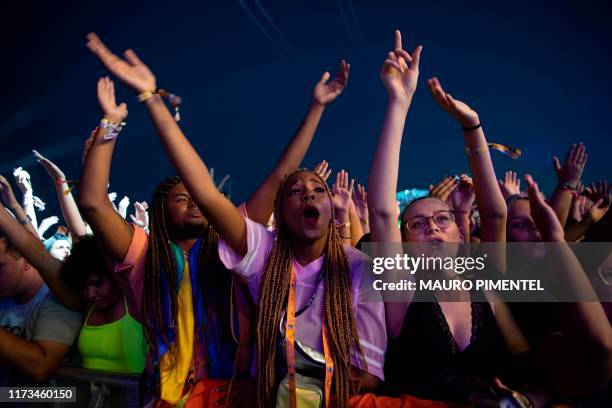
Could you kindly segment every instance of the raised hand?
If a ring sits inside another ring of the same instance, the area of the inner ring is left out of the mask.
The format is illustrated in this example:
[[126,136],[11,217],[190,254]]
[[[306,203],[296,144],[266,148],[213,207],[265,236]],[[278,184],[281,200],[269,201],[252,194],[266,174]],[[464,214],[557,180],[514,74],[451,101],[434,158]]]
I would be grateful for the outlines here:
[[400,31],[396,29],[395,34],[395,47],[394,51],[388,53],[380,74],[381,79],[388,93],[390,98],[402,102],[409,103],[416,89],[418,80],[420,55],[423,47],[419,45],[410,56],[404,49],[403,51],[402,39]]
[[576,187],[582,175],[588,156],[585,152],[585,146],[580,142],[578,145],[574,144],[571,146],[566,157],[565,162],[562,167],[557,156],[553,156],[553,165],[558,178],[559,183],[567,183]]
[[559,242],[564,241],[564,230],[554,210],[545,202],[543,194],[541,193],[537,184],[533,179],[532,176],[527,174],[524,178],[528,185],[527,191],[530,203],[530,211],[535,223],[545,242]]
[[42,220],[39,225],[37,230],[39,237],[43,237],[46,232],[51,226],[56,224],[59,222],[59,218],[56,216],[51,216]]
[[330,72],[325,72],[318,83],[315,86],[313,93],[313,101],[320,105],[326,105],[334,101],[343,91],[347,84],[350,70],[350,65],[345,60],[341,60],[340,69],[336,76],[332,80],[328,82],[330,76]]
[[329,163],[325,160],[323,160],[315,167],[313,171],[317,174],[325,181],[328,179],[332,172],[333,171],[327,167],[329,167]]
[[7,179],[0,175],[0,200],[4,206],[10,209],[14,208],[20,205],[16,198],[10,184]]
[[104,118],[115,123],[120,123],[124,121],[128,114],[127,105],[124,103],[117,105],[115,96],[114,83],[109,77],[101,77],[97,84],[97,96]]
[[455,212],[460,213],[470,214],[475,198],[475,192],[472,178],[464,174],[460,178],[456,188],[450,193],[450,201]]
[[578,193],[573,196],[569,214],[570,218],[579,223],[583,218],[584,213],[583,209],[587,199],[585,196]]
[[117,206],[119,214],[124,218],[127,218],[127,210],[129,206],[130,202],[129,197],[125,196],[120,200],[120,201]]
[[450,94],[445,92],[441,85],[440,81],[435,76],[428,81],[428,87],[433,97],[439,105],[461,124],[462,127],[469,128],[477,125],[480,123],[478,114],[462,101],[454,99]]
[[338,213],[348,213],[352,200],[352,193],[354,185],[354,179],[352,179],[349,185],[349,176],[347,172],[342,169],[337,175],[335,184],[332,187],[332,203],[337,214]]
[[145,64],[144,65],[133,50],[129,49],[124,52],[125,60],[111,52],[95,33],[89,33],[87,36],[87,46],[100,60],[107,68],[111,72],[127,85],[137,92],[142,93],[146,91],[152,91],[156,89],[156,78]]
[[600,198],[596,202],[592,203],[587,210],[585,205],[586,212],[583,217],[591,223],[594,224],[600,221],[606,214],[610,208],[611,204],[610,199]]
[[43,156],[36,150],[31,150],[37,160],[37,162],[41,164],[52,178],[57,181],[58,180],[65,180],[65,175],[63,171],[55,164]]
[[504,199],[508,199],[509,196],[520,194],[520,178],[518,178],[517,173],[512,171],[506,171],[505,176],[503,181],[499,180],[498,183],[501,191],[504,197]]
[[145,202],[139,203],[141,202],[135,202],[134,206],[135,210],[135,214],[130,214],[130,217],[133,223],[146,230],[148,229],[149,223],[149,218],[147,210],[149,205]]
[[612,184],[608,185],[607,180],[598,180],[597,183],[593,183],[584,189],[585,195],[593,202],[598,202],[601,198],[603,206],[608,206],[612,200]]
[[353,199],[357,213],[361,222],[364,223],[368,223],[369,215],[367,201],[367,193],[365,188],[361,184],[357,184],[356,192],[353,196]]
[[29,193],[31,194],[33,191],[31,183],[30,174],[25,170],[21,167],[19,167],[14,170],[13,174],[16,182],[23,194],[25,195]]
[[438,182],[435,186],[430,184],[429,191],[429,196],[437,198],[442,201],[447,202],[448,198],[453,191],[457,186],[458,183],[452,175]]

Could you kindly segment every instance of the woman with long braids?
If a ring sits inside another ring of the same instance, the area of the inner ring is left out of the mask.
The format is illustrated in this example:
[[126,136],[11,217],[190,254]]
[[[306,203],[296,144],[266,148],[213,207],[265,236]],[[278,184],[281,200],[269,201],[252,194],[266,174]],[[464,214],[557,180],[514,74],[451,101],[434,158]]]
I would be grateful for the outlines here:
[[[274,405],[276,399],[291,401],[297,397],[298,380],[306,376],[325,382],[320,388],[325,390],[326,406],[334,395],[338,406],[347,406],[350,396],[361,390],[374,389],[383,378],[382,367],[386,345],[383,304],[379,302],[362,302],[359,296],[361,267],[367,267],[367,259],[357,250],[342,246],[339,231],[347,236],[349,195],[347,178],[338,181],[333,199],[324,181],[315,173],[303,170],[290,174],[278,189],[275,207],[276,232],[268,232],[264,226],[244,217],[228,199],[217,190],[209,175],[207,167],[187,140],[160,96],[155,92],[144,101],[166,151],[194,201],[220,236],[219,253],[224,264],[246,279],[251,293],[258,304],[257,327],[257,405],[264,408]],[[91,47],[110,70],[144,97],[156,89],[155,79],[146,66],[130,51],[126,52],[127,63],[115,56],[96,38]],[[287,370],[286,393],[277,395],[277,388]],[[330,87],[329,94],[336,94],[334,82],[325,85],[328,75],[323,76],[321,84]]]

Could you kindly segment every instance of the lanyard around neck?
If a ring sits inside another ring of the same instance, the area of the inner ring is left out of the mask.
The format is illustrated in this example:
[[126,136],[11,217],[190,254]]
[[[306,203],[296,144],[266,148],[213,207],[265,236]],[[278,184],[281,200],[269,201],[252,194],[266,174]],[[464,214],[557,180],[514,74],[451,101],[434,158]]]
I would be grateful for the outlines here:
[[[287,307],[287,318],[285,330],[286,334],[285,342],[289,383],[289,388],[291,408],[297,408],[296,388],[295,353],[295,321],[296,317],[295,304],[295,286],[296,288],[294,267],[292,261],[291,272],[291,277],[288,302]],[[323,310],[323,315],[321,320],[322,332],[322,338],[325,360],[325,408],[329,407],[329,402],[334,369],[334,364],[331,357],[327,329]],[[306,308],[314,301],[314,295],[310,301]],[[322,276],[321,272],[318,283]]]

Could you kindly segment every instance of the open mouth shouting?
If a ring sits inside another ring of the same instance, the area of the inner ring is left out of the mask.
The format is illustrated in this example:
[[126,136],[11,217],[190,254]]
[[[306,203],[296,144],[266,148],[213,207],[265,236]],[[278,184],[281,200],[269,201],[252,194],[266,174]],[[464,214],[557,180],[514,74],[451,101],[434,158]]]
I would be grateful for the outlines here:
[[303,209],[303,216],[305,223],[306,227],[307,226],[315,227],[319,221],[320,215],[319,209],[312,205],[306,205]]

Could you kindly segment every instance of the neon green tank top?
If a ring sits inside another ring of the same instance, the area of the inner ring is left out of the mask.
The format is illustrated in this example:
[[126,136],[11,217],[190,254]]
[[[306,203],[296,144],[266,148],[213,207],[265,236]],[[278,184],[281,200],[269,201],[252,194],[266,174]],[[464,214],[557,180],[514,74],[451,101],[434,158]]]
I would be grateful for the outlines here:
[[83,359],[83,368],[113,372],[128,373],[139,373],[143,371],[148,347],[146,343],[142,325],[129,314],[127,302],[124,296],[125,308],[125,313],[123,317],[116,321],[98,326],[91,326],[87,324],[89,317],[95,306],[91,308],[79,335],[78,346]]

